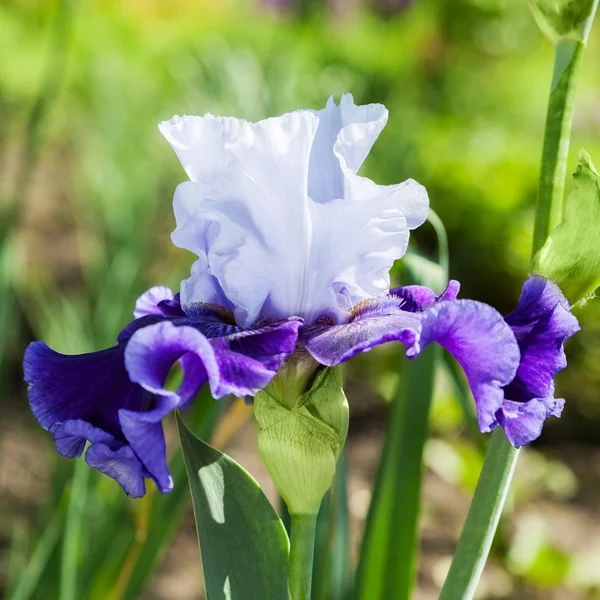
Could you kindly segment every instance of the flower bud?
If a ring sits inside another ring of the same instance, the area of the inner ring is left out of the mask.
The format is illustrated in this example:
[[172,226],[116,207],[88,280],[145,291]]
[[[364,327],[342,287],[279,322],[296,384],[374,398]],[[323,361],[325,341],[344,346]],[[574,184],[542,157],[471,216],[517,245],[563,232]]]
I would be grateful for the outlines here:
[[285,501],[291,514],[317,514],[323,497],[331,485],[339,456],[344,445],[348,430],[349,412],[348,405],[343,389],[342,377],[339,368],[325,368],[318,371],[309,389],[298,395],[298,391],[304,381],[305,390],[308,382],[307,371],[313,374],[317,366],[313,359],[307,355],[300,358],[293,356],[269,387],[255,395],[254,412],[259,427],[258,438],[260,454],[279,492]]
[[595,0],[530,0],[530,4],[535,20],[542,31],[549,39],[555,43],[562,40],[578,40],[583,42],[587,40],[595,6]]

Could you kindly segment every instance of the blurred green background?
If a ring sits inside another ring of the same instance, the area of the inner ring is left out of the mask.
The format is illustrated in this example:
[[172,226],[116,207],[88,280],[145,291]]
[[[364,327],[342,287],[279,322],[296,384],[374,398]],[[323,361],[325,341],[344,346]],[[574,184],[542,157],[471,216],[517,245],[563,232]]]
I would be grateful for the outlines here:
[[[450,235],[450,275],[462,282],[462,296],[486,301],[505,313],[513,309],[528,267],[545,112],[554,51],[535,26],[525,0],[420,0],[324,1],[161,0],[1,0],[0,7],[0,593],[9,599],[201,599],[197,549],[180,456],[173,458],[178,493],[131,502],[112,481],[56,455],[50,438],[29,415],[20,361],[27,342],[40,338],[61,352],[81,352],[111,345],[121,327],[129,321],[136,297],[149,286],[161,283],[177,289],[194,258],[170,245],[172,191],[185,175],[156,125],[176,113],[233,115],[254,120],[302,107],[321,108],[329,95],[353,92],[357,103],[383,102],[390,111],[390,121],[365,164],[364,173],[379,183],[394,183],[411,177],[424,184]],[[481,598],[542,599],[600,599],[600,305],[592,301],[578,314],[584,329],[568,346],[570,368],[558,377],[558,392],[569,400],[562,419],[549,422],[541,439],[525,451],[518,466],[510,510],[480,587]],[[440,371],[427,450],[418,600],[437,598],[482,462],[479,439],[468,436],[449,378]],[[355,556],[384,432],[387,404],[397,383],[399,349],[385,349],[357,359],[346,371],[352,415],[349,449],[349,495]],[[600,163],[600,30],[593,29],[578,86],[570,165],[574,168],[578,150],[583,146]],[[214,430],[222,407],[205,397],[191,418],[196,430],[226,449],[263,482],[248,411],[237,404]],[[435,256],[435,235],[428,224],[413,234],[413,246],[425,255]]]

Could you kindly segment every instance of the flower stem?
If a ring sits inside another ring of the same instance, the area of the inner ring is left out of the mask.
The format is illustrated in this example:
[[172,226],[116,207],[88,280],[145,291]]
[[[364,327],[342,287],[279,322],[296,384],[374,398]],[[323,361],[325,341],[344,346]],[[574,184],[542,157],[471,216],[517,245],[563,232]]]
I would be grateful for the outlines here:
[[[518,457],[519,451],[512,447],[501,428],[497,427],[491,437],[483,467],[451,567],[438,600],[472,600],[488,556],[508,492]],[[594,1],[579,40],[562,40],[557,43],[553,76],[547,112],[532,253],[532,259],[542,247],[552,231],[563,217],[565,180],[573,114],[574,82],[598,2]]]
[[467,518],[461,534],[458,546],[440,596],[438,600],[470,600],[473,596],[486,562],[509,488],[519,452],[508,441],[501,428],[497,428],[492,435],[484,463]]
[[291,519],[291,543],[289,563],[289,582],[290,600],[310,600],[311,592],[314,550],[317,515],[307,514],[292,514]]
[[539,186],[538,201],[535,221],[532,254],[537,253],[542,247],[550,233],[562,221],[564,202],[564,191],[573,114],[574,94],[574,78],[581,60],[584,44],[577,40],[565,40],[557,43],[553,77],[547,112]]
[[590,13],[581,32],[579,39],[563,39],[556,43],[554,68],[548,105],[545,129],[534,232],[532,252],[532,257],[539,251],[552,231],[562,220],[564,208],[564,191],[573,115],[575,80],[598,4],[597,0],[590,7]]

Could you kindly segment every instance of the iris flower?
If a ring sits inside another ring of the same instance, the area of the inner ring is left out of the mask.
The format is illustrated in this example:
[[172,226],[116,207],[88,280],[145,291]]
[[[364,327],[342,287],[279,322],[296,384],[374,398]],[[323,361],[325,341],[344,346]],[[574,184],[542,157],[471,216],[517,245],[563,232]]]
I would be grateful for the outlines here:
[[[321,111],[302,110],[255,123],[233,118],[183,116],[161,123],[160,130],[173,147],[189,178],[175,191],[174,206],[177,227],[172,235],[173,243],[197,255],[190,278],[182,282],[179,295],[164,287],[152,288],[138,299],[133,320],[118,336],[116,345],[100,352],[68,356],[57,353],[42,342],[33,342],[25,353],[24,368],[31,408],[40,425],[53,434],[58,452],[67,458],[80,456],[89,442],[85,457],[89,465],[114,478],[131,497],[144,496],[147,477],[164,493],[173,489],[166,458],[162,419],[175,408],[186,409],[201,386],[208,382],[213,397],[253,395],[267,386],[295,353],[312,357],[315,365],[334,366],[385,342],[402,342],[410,359],[436,341],[456,358],[464,370],[474,396],[480,429],[485,433],[500,425],[514,446],[524,445],[539,436],[545,418],[560,415],[564,400],[554,398],[553,376],[566,365],[562,343],[579,328],[562,293],[554,283],[536,276],[526,281],[516,310],[504,318],[491,306],[469,300],[457,300],[459,284],[452,280],[441,296],[420,285],[389,289],[391,265],[406,252],[410,231],[423,223],[429,211],[426,189],[411,179],[396,185],[382,186],[356,174],[388,118],[384,105],[356,106],[348,94],[336,105],[331,98]],[[165,387],[168,373],[177,361],[184,373],[178,390]]]

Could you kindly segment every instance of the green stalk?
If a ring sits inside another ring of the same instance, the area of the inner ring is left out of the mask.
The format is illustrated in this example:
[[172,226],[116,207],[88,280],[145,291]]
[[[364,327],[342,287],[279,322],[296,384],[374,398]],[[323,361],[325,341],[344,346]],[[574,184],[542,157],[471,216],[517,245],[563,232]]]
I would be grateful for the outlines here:
[[438,600],[470,600],[474,594],[489,553],[507,495],[519,452],[509,443],[501,429],[497,428],[492,435],[482,470],[465,524],[447,578]]
[[[578,40],[564,39],[557,42],[553,77],[547,112],[532,253],[532,259],[543,245],[553,229],[562,220],[566,171],[573,113],[574,83],[585,45],[598,4],[595,0]],[[440,600],[472,600],[489,553],[511,482],[519,452],[511,446],[499,426],[493,433],[482,470],[454,558],[440,596]]]
[[291,532],[289,566],[289,588],[291,600],[310,600],[311,592],[314,551],[317,515],[305,514],[297,515],[291,514]]
[[532,253],[532,258],[539,251],[552,231],[562,220],[564,209],[564,193],[574,107],[574,84],[599,0],[595,0],[590,10],[590,14],[583,27],[579,39],[563,38],[556,43],[554,67],[547,112],[539,183],[538,202],[536,211]]

